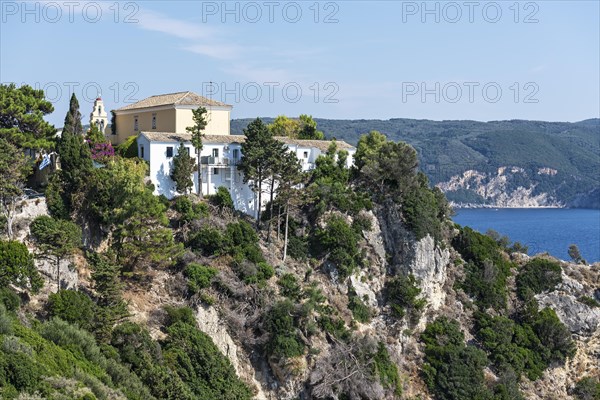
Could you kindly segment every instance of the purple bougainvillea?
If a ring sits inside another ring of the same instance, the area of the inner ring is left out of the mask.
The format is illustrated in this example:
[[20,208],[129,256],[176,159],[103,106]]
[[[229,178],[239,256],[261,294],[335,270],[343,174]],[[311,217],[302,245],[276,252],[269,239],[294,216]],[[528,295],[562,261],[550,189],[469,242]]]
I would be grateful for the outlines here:
[[114,149],[110,143],[96,143],[91,145],[91,155],[93,160],[100,162],[106,161],[111,158],[114,157],[115,153]]

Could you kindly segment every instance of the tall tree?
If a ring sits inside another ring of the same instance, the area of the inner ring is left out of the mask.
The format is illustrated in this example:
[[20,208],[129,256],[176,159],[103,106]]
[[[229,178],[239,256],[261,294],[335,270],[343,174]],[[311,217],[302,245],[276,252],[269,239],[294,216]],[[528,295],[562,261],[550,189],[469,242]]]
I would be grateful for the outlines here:
[[189,154],[188,150],[182,142],[177,150],[177,154],[173,159],[173,166],[170,177],[176,184],[177,191],[187,196],[189,190],[193,187],[192,175],[195,167],[194,162]]
[[273,218],[273,211],[275,194],[278,186],[281,180],[281,174],[285,166],[286,154],[289,153],[287,146],[283,143],[276,140],[270,141],[271,147],[267,152],[270,159],[270,165],[268,182],[269,190],[269,207],[270,205],[267,234],[267,241],[270,241],[271,235],[271,226]]
[[284,136],[292,138],[297,138],[299,134],[300,128],[299,121],[289,118],[284,115],[278,115],[272,123],[268,125],[269,130],[271,131],[274,136]]
[[6,221],[7,233],[9,238],[13,237],[12,225],[16,212],[16,207],[18,202],[21,198],[23,193],[24,182],[31,168],[29,161],[22,151],[2,138],[0,136],[0,210]]
[[324,140],[324,132],[317,130],[317,124],[312,117],[312,116],[304,114],[299,115],[299,123],[300,127],[298,135],[298,139],[315,140]]
[[279,180],[278,197],[283,201],[285,205],[284,209],[285,215],[284,242],[283,258],[282,261],[286,260],[287,256],[289,221],[290,208],[292,205],[294,200],[298,200],[300,196],[296,193],[298,184],[301,183],[303,175],[300,162],[294,153],[289,152],[284,155],[279,172],[280,182]]
[[203,107],[199,107],[198,109],[192,111],[193,117],[194,125],[186,128],[187,132],[191,133],[192,137],[191,141],[195,149],[197,157],[197,192],[198,196],[202,197],[202,186],[201,153],[203,146],[204,131],[208,123],[206,119],[207,110]]
[[60,178],[62,189],[62,199],[65,205],[67,212],[71,212],[79,207],[82,197],[82,190],[90,176],[93,166],[90,149],[89,145],[84,141],[83,130],[81,123],[81,114],[79,111],[79,104],[74,93],[71,98],[69,110],[65,118],[65,122],[63,130],[58,146],[58,151],[60,158],[61,169],[59,178]]
[[39,216],[34,220],[30,226],[31,236],[36,243],[39,252],[38,257],[54,260],[56,266],[57,292],[61,290],[60,269],[60,263],[74,253],[82,245],[82,235],[81,228],[77,225],[70,221],[57,219],[47,216]]
[[257,227],[260,227],[260,218],[261,214],[263,185],[266,179],[270,176],[270,172],[272,165],[274,144],[275,140],[272,134],[260,118],[256,118],[243,130],[246,137],[245,142],[241,144],[242,158],[238,167],[240,171],[244,173],[244,183],[250,182],[251,189],[257,194],[258,199],[256,217]]
[[43,119],[44,115],[52,113],[54,109],[51,103],[45,99],[43,91],[34,89],[27,85],[18,88],[13,84],[5,85],[0,83],[0,136],[19,148],[36,150],[53,148],[56,129]]
[[83,135],[83,127],[81,121],[82,116],[79,110],[79,104],[77,99],[75,93],[73,93],[70,99],[70,103],[69,110],[65,117],[63,129],[63,134],[68,133],[75,135]]
[[89,253],[88,258],[93,270],[92,277],[94,284],[94,288],[98,296],[98,304],[99,306],[97,318],[100,322],[97,334],[103,339],[108,339],[110,331],[115,323],[119,321],[128,315],[127,303],[123,299],[122,295],[123,285],[120,278],[121,271],[121,267],[114,262],[111,261],[110,257],[96,253]]

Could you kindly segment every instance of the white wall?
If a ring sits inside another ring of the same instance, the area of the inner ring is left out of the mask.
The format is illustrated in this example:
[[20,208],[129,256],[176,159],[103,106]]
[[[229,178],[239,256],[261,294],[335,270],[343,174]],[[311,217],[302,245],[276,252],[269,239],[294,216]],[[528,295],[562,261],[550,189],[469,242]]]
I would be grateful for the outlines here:
[[[255,216],[257,211],[257,196],[250,188],[251,181],[247,184],[243,182],[243,175],[235,166],[236,165],[202,165],[202,191],[204,195],[216,194],[218,187],[223,186],[229,190],[236,209],[250,215]],[[167,147],[173,147],[173,157],[177,155],[179,143],[169,142],[149,142],[145,135],[139,135],[138,140],[138,154],[142,156],[141,148],[144,147],[143,159],[149,162],[150,167],[149,176],[155,187],[154,195],[164,195],[170,199],[181,194],[176,191],[176,186],[170,177],[173,158],[166,158]],[[234,143],[229,145],[221,144],[204,144],[201,155],[212,157],[214,149],[218,151],[218,158],[233,160],[235,151],[237,149],[238,160],[241,159],[241,144]],[[289,149],[296,154],[299,159],[305,162],[301,164],[304,172],[314,168],[314,164],[318,156],[323,153],[318,149],[309,147],[290,145]],[[262,208],[269,199],[269,184],[263,183]],[[192,145],[186,142],[185,147],[189,149],[190,155],[196,160],[196,155]],[[349,168],[352,164],[355,151],[351,150],[347,162]],[[196,193],[197,173],[194,173],[192,191]],[[304,159],[304,152],[308,152],[308,157]],[[218,174],[213,172],[218,168]]]

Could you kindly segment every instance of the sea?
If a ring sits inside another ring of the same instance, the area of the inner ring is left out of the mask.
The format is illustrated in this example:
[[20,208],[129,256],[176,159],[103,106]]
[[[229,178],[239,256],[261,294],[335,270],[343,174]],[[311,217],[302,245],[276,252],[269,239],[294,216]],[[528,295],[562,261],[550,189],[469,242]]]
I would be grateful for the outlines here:
[[583,258],[589,263],[600,262],[600,210],[584,209],[568,209],[546,208],[509,209],[495,208],[470,209],[455,209],[456,214],[452,219],[457,223],[464,226],[468,226],[482,233],[492,229],[510,238],[512,242],[517,241],[529,247],[529,255],[547,252],[551,255],[563,260],[569,260],[568,249],[571,244],[577,245]]

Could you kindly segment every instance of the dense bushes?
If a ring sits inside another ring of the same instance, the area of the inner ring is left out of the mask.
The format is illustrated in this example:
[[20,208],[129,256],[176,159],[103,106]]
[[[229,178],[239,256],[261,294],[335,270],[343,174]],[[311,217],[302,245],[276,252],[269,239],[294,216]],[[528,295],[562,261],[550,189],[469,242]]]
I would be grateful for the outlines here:
[[342,279],[350,275],[357,267],[361,266],[363,261],[358,245],[359,236],[346,221],[342,216],[336,215],[330,215],[326,221],[326,228],[317,230],[314,237],[313,243],[315,251],[326,257],[327,261],[334,265]]
[[553,290],[555,286],[562,282],[561,269],[560,265],[553,261],[541,258],[536,258],[529,261],[520,271],[516,279],[517,287],[517,293],[521,299],[527,298],[529,294],[538,294],[547,291]]
[[507,279],[510,274],[511,263],[504,258],[501,248],[496,241],[488,236],[479,233],[468,227],[463,227],[452,242],[453,247],[458,251],[466,262],[465,269],[466,275],[461,287],[468,293],[475,298],[479,306],[485,308],[492,307],[498,310],[506,308],[507,284]]
[[207,217],[209,213],[206,203],[193,203],[191,199],[187,196],[178,196],[174,201],[173,207],[181,216],[181,221],[185,223],[190,222],[196,219],[203,217]]
[[577,400],[600,400],[600,383],[598,378],[586,377],[577,382],[573,394]]
[[216,194],[209,197],[209,201],[214,205],[223,211],[225,209],[234,210],[234,204],[228,189],[220,185],[217,190]]
[[348,291],[348,308],[350,309],[355,320],[361,323],[367,323],[370,321],[372,312],[370,308],[365,303],[357,294],[351,286]]
[[196,263],[191,263],[185,268],[184,274],[188,281],[188,287],[189,291],[193,294],[197,294],[203,289],[210,287],[213,279],[218,272],[216,268],[204,266]]
[[305,345],[300,338],[295,321],[296,312],[294,304],[288,299],[277,302],[266,315],[264,326],[265,330],[271,334],[266,346],[267,353],[276,357],[284,357],[286,358],[299,356],[304,353]]
[[223,399],[240,400],[253,398],[250,390],[236,375],[233,367],[227,358],[223,356],[213,342],[211,338],[199,330],[193,325],[180,320],[175,322],[167,328],[168,336],[163,347],[163,354],[166,365],[181,378],[184,383],[188,386],[196,399]]
[[426,304],[426,300],[418,297],[422,290],[417,286],[417,282],[414,276],[398,275],[385,283],[385,296],[386,302],[390,305],[393,315],[398,318],[402,318],[408,314],[409,320],[414,323],[418,321],[421,313]]
[[84,329],[91,330],[94,324],[94,320],[96,308],[94,302],[85,294],[81,292],[70,290],[61,290],[50,295],[48,301],[48,309],[50,315],[61,319],[70,323],[75,324]]
[[472,346],[465,346],[464,341],[464,335],[460,330],[458,322],[441,317],[428,324],[420,339],[425,343],[425,364],[423,368],[423,377],[429,389],[438,399],[447,400],[458,400],[489,399],[491,394],[484,384],[483,368],[487,365],[487,359],[484,352]]
[[19,287],[28,288],[35,293],[42,287],[43,283],[42,279],[34,265],[33,257],[27,248],[23,243],[16,241],[8,241],[0,240],[0,287],[5,287],[12,284]]

